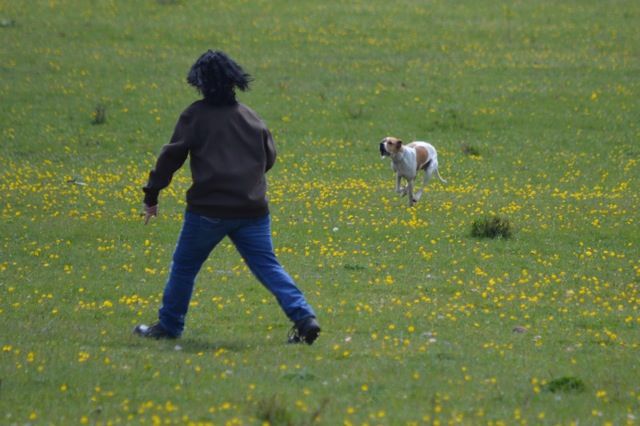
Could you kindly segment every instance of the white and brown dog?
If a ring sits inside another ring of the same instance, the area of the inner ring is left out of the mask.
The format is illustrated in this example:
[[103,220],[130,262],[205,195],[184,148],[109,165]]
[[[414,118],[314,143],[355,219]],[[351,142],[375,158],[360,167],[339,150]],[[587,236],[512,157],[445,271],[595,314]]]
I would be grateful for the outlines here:
[[[396,182],[395,191],[403,195],[408,195],[409,206],[411,206],[421,198],[423,192],[423,188],[429,181],[434,173],[442,183],[447,183],[440,175],[438,169],[438,162],[436,149],[429,143],[420,141],[416,141],[405,145],[402,141],[394,137],[385,137],[380,144],[380,152],[383,158],[386,156],[390,156],[392,160],[392,167],[396,175]],[[419,190],[414,193],[414,182],[420,170],[424,171],[423,186]],[[407,181],[406,187],[401,187],[401,177]]]

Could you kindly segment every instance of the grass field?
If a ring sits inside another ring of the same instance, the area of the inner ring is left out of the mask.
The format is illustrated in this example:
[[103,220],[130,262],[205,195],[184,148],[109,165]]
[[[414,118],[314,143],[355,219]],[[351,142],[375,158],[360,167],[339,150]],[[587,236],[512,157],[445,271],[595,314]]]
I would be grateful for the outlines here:
[[[410,425],[415,424],[640,424],[640,163],[640,3],[636,1],[370,1],[337,2],[149,0],[131,1],[0,1],[0,424]],[[207,48],[226,50],[256,78],[251,91],[239,97],[262,116],[274,133],[280,156],[269,177],[274,239],[281,260],[315,308],[325,331],[313,346],[285,345],[289,323],[228,242],[218,247],[199,275],[185,334],[179,342],[146,341],[131,336],[133,325],[154,320],[182,217],[189,173],[183,169],[160,198],[161,216],[145,228],[140,218],[143,184],[161,145],[167,142],[179,113],[198,96],[184,82],[189,65]],[[433,181],[414,209],[394,193],[390,164],[379,159],[378,142],[386,135],[431,141],[438,149],[445,185]],[[496,215],[507,219],[515,232],[510,239],[471,238],[472,222]]]

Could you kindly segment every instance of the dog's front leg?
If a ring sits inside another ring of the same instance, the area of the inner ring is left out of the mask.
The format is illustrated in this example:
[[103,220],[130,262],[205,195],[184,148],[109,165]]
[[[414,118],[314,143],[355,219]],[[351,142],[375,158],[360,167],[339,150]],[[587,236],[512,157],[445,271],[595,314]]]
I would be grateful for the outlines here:
[[409,203],[409,207],[412,207],[413,205],[416,201],[414,198],[413,191],[413,185],[414,181],[412,179],[408,179],[407,182],[407,192]]
[[401,181],[401,177],[399,173],[397,173],[396,176],[395,192],[397,193],[401,193],[405,192],[406,193],[404,189],[400,187]]

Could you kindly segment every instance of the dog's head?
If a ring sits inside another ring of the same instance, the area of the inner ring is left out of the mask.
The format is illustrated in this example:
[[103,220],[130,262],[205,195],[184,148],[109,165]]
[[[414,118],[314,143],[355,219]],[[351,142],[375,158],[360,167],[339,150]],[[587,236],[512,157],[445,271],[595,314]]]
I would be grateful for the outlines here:
[[380,152],[382,157],[387,156],[391,156],[400,152],[401,151],[403,142],[399,139],[394,137],[389,137],[384,138],[380,143]]

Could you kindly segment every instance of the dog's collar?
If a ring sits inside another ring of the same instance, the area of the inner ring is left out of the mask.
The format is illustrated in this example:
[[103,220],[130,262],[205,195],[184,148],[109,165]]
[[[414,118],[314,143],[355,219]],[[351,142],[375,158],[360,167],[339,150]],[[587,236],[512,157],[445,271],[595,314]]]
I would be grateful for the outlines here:
[[395,153],[389,153],[389,155],[393,158],[402,158],[406,152],[407,151],[403,148],[405,147],[401,147],[400,151],[399,151]]

